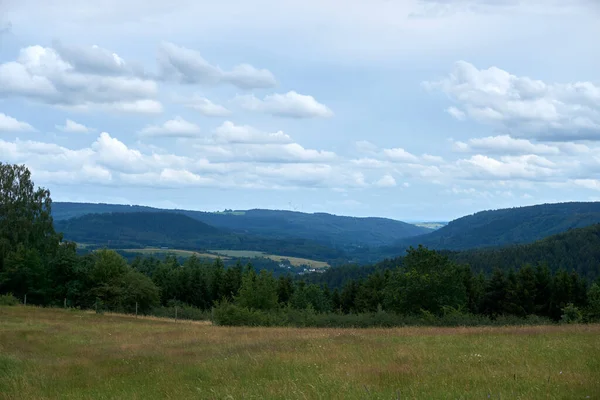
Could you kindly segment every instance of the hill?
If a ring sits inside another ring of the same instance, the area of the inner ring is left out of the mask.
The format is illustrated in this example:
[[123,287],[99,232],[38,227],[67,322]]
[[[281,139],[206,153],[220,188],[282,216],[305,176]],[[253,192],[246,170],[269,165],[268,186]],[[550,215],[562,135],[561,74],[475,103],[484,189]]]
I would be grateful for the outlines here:
[[451,221],[445,226],[431,233],[401,240],[394,245],[379,249],[382,255],[391,256],[402,254],[408,246],[416,246],[420,244],[433,249],[460,250],[530,243],[552,235],[564,232],[570,229],[589,226],[600,222],[600,202],[572,202],[568,203],[545,204],[532,206],[485,211],[480,212]]
[[104,246],[116,248],[167,247],[185,250],[206,250],[210,249],[259,251],[293,257],[298,257],[330,262],[342,262],[345,255],[340,251],[306,239],[298,238],[272,239],[254,235],[240,234],[224,229],[219,229],[180,213],[155,211],[155,212],[138,211],[129,213],[115,212],[100,214],[88,214],[65,220],[55,221],[55,229],[64,234],[65,239],[90,245],[94,247]]
[[458,252],[447,252],[450,258],[460,263],[469,264],[474,271],[490,272],[495,267],[500,267],[504,269],[518,268],[525,264],[535,265],[539,263],[547,265],[553,273],[562,267],[568,271],[574,270],[581,276],[590,280],[600,278],[600,223],[588,227],[574,229],[529,244],[515,245],[494,249],[477,249]]
[[51,211],[55,222],[88,214],[150,212],[165,212],[182,214],[220,229],[224,229],[239,234],[256,235],[266,238],[280,239],[299,238],[317,242],[325,246],[347,250],[355,248],[391,245],[401,239],[430,232],[433,230],[403,222],[384,218],[360,218],[334,215],[325,213],[307,213],[259,209],[216,213],[185,210],[165,210],[142,206],[116,205],[110,204],[68,203],[55,202]]
[[[497,267],[506,271],[512,268],[517,270],[527,263],[533,266],[546,264],[552,273],[556,273],[559,269],[563,268],[569,272],[576,271],[578,275],[590,282],[600,278],[600,223],[588,227],[572,229],[529,244],[512,245],[496,248],[475,249],[458,251],[440,250],[440,252],[459,264],[469,265],[475,273],[482,272],[488,276]],[[322,274],[311,274],[302,278],[311,283],[326,284],[332,289],[343,287],[346,282],[355,279],[364,279],[374,272],[394,269],[402,265],[404,252],[390,258],[368,265],[345,265],[331,268]]]

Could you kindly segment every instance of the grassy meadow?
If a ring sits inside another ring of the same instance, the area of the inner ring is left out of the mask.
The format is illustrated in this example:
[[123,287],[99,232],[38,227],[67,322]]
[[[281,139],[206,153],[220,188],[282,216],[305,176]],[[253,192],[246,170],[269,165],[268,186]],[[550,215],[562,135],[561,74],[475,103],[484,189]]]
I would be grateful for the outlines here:
[[594,399],[600,398],[600,325],[579,325],[536,327],[473,328],[326,329],[270,328],[237,328],[213,326],[206,322],[187,322],[109,314],[99,315],[90,312],[17,306],[0,308],[0,399],[180,399],[184,398],[215,399]]
[[257,251],[235,250],[210,250],[210,252],[216,254],[224,256],[240,258],[244,258],[265,257],[277,262],[288,259],[291,265],[296,267],[306,265],[315,268],[328,268],[329,264],[325,262],[308,259],[304,258],[284,256],[268,254],[263,252]]
[[200,258],[206,258],[215,259],[220,258],[225,260],[229,258],[217,254],[197,252],[197,251],[174,249],[148,248],[137,249],[133,248],[134,249],[118,249],[118,250],[131,253],[138,253],[144,255],[172,254],[179,257],[190,257],[194,255]]

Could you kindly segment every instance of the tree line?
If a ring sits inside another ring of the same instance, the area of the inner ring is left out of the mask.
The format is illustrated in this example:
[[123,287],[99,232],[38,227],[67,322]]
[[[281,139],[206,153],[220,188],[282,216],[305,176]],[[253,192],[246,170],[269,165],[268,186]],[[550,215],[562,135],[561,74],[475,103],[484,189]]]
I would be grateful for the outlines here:
[[484,324],[507,321],[507,316],[520,323],[529,320],[575,322],[600,320],[600,282],[591,283],[580,277],[576,270],[550,270],[545,264],[526,264],[517,269],[494,269],[491,274],[475,273],[467,266],[457,263],[444,254],[421,246],[409,249],[401,259],[387,261],[383,269],[366,269],[368,275],[346,279],[342,286],[331,289],[329,285],[287,275],[277,278],[267,270],[257,271],[251,264],[226,267],[220,259],[211,262],[192,256],[182,263],[171,255],[161,260],[153,257],[138,257],[129,263],[114,250],[102,249],[83,255],[78,254],[76,243],[62,241],[62,235],[53,230],[50,191],[34,187],[29,171],[23,166],[0,164],[0,292],[41,306],[65,306],[92,309],[159,314],[169,307],[199,310],[197,314],[221,324],[240,325],[387,326],[417,323],[442,324]]

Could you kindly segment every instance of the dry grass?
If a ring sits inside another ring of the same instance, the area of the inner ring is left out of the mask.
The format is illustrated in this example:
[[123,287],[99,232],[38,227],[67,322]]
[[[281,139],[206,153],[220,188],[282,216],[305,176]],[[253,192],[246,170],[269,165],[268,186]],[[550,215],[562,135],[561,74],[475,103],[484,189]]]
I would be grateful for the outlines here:
[[202,253],[194,251],[173,249],[147,248],[141,249],[118,249],[121,251],[144,254],[173,254],[177,256],[186,257],[190,257],[194,255],[200,258],[209,258],[214,259],[221,258],[227,260],[228,258],[220,255],[208,253]]
[[329,264],[325,262],[303,258],[285,256],[268,254],[258,251],[232,250],[210,250],[211,253],[232,257],[242,258],[265,257],[277,262],[280,262],[284,260],[289,260],[290,264],[295,267],[306,265],[315,268],[328,268]]
[[174,399],[191,398],[214,399],[565,399],[598,399],[600,391],[600,325],[576,326],[480,328],[318,329],[272,328],[232,328],[165,320],[17,306],[0,308],[0,399]]

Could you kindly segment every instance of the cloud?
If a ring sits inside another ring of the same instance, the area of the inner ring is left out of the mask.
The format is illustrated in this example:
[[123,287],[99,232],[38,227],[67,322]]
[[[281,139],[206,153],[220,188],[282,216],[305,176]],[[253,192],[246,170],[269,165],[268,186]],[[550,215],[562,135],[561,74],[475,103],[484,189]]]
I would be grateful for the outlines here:
[[299,94],[294,91],[290,91],[284,94],[277,94],[267,95],[262,101],[253,95],[249,95],[237,96],[236,101],[246,110],[261,112],[281,117],[296,118],[311,118],[320,117],[325,118],[333,116],[333,112],[325,105],[320,103],[312,96]]
[[392,148],[390,149],[383,149],[383,153],[389,160],[397,162],[410,163],[414,163],[418,162],[418,157],[408,152],[402,148]]
[[[92,74],[94,59],[86,56],[80,57],[88,63],[78,60],[74,65],[62,58],[60,54],[53,48],[35,45],[21,49],[17,60],[0,64],[0,98],[22,98],[63,108],[82,111],[97,110],[143,113],[156,113],[162,111],[162,105],[155,100],[158,90],[155,81],[131,76],[114,76]],[[98,64],[97,69],[106,72],[107,66],[96,60]],[[78,53],[71,48],[69,57],[72,61]],[[85,67],[80,71],[77,66]]]
[[183,100],[183,102],[186,106],[199,112],[203,115],[209,117],[225,117],[231,115],[231,111],[222,105],[216,104],[204,97],[195,96],[190,99]]
[[455,166],[459,168],[454,171],[458,177],[468,179],[498,179],[509,180],[513,179],[540,180],[547,178],[554,177],[561,173],[560,167],[553,162],[543,157],[534,155],[510,156],[505,156],[497,159],[483,155],[475,155],[468,159],[458,160]]
[[375,186],[383,188],[390,187],[395,187],[397,184],[395,179],[391,175],[387,174],[380,179],[375,183]]
[[192,138],[197,137],[201,130],[199,126],[185,120],[181,116],[177,116],[173,119],[165,122],[161,125],[148,125],[138,132],[139,136],[144,137],[162,137],[185,138]]
[[448,108],[447,107],[446,112],[456,119],[460,121],[462,121],[466,119],[466,116],[464,112],[453,106],[452,106]]
[[13,133],[20,132],[33,132],[37,130],[28,123],[20,121],[3,113],[0,113],[0,132],[9,132]]
[[216,129],[213,138],[216,143],[245,144],[287,144],[292,143],[291,137],[281,131],[273,133],[265,133],[258,130],[247,125],[236,125],[230,121],[226,121]]
[[62,60],[68,63],[79,72],[95,75],[133,75],[134,71],[130,67],[119,55],[96,45],[88,46],[78,46],[66,45],[59,41],[53,41],[52,48]]
[[215,85],[221,83],[229,83],[237,87],[245,90],[250,89],[269,88],[274,87],[277,83],[275,78],[271,72],[265,69],[258,69],[248,64],[241,64],[235,67],[230,71],[224,71],[218,67],[211,64],[203,58],[199,52],[179,46],[169,42],[162,42],[159,47],[158,60],[160,73],[160,77],[165,80],[174,81],[186,84],[200,84]]
[[63,132],[70,133],[89,133],[92,129],[89,128],[82,124],[80,124],[76,122],[69,119],[67,119],[64,125],[55,125],[55,128]]
[[371,154],[377,151],[378,147],[374,144],[370,142],[365,140],[363,140],[355,142],[355,147],[359,152],[364,153]]
[[487,69],[479,69],[466,61],[458,61],[449,76],[437,81],[423,82],[424,86],[430,90],[439,90],[450,96],[461,108],[452,106],[447,111],[459,119],[466,117],[484,123],[498,125],[510,129],[513,135],[537,138],[541,140],[563,141],[587,139],[592,140],[600,140],[600,86],[591,82],[549,83],[527,77],[518,77],[497,67],[491,67]]
[[596,179],[576,179],[573,181],[575,185],[588,189],[595,190],[599,190],[600,192],[600,180]]
[[524,139],[515,139],[507,135],[500,135],[481,138],[476,138],[470,139],[466,142],[454,142],[454,150],[461,152],[480,152],[496,154],[545,154],[556,155],[561,153],[559,147],[542,144],[536,144]]

